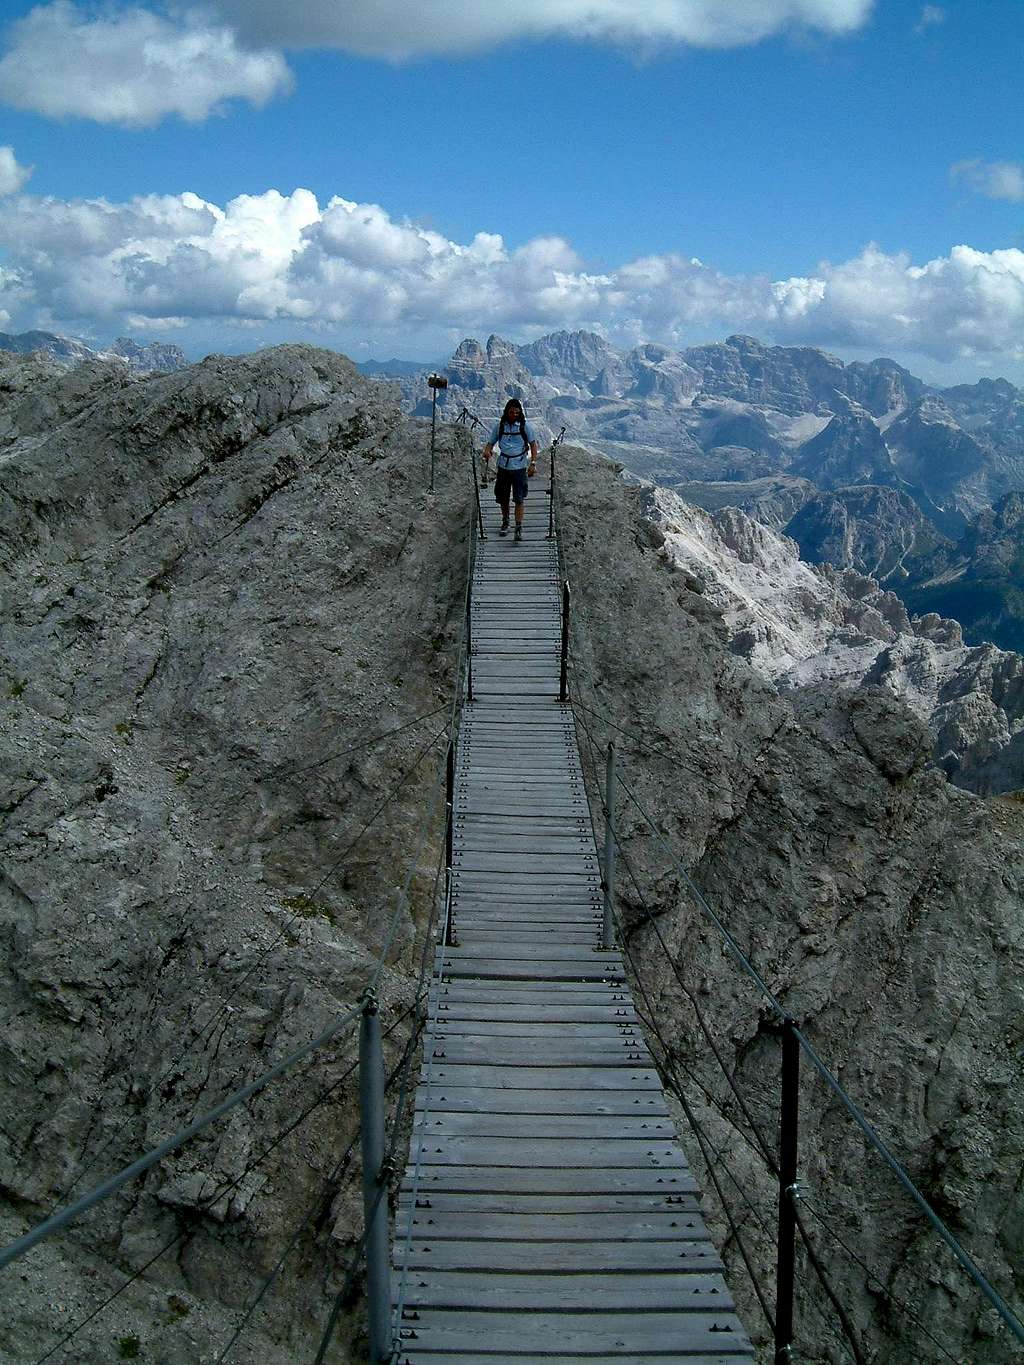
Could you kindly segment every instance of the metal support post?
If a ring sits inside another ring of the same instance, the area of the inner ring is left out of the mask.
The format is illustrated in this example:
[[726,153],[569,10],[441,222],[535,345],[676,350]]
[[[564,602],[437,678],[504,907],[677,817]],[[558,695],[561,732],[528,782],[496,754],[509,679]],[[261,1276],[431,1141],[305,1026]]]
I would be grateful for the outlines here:
[[446,914],[445,923],[445,946],[452,946],[453,938],[450,911],[452,886],[455,778],[455,749],[454,740],[449,740],[446,761],[446,817],[445,850],[446,872],[445,895]]
[[466,621],[466,652],[467,674],[467,689],[466,700],[470,703],[474,701],[473,690],[473,667],[472,663],[473,655],[472,630],[472,583],[467,594]]
[[563,586],[562,603],[561,658],[559,701],[565,703],[568,699],[568,681],[567,677],[569,636],[570,598],[570,587],[569,582],[565,581]]
[[432,417],[431,440],[431,465],[430,490],[433,494],[435,487],[435,468],[436,446],[436,414],[437,392],[437,388],[432,388]]
[[794,1297],[798,1141],[800,1045],[795,1033],[794,1021],[788,1018],[783,1021],[782,1040],[778,1236],[775,1338],[775,1365],[785,1365],[793,1359],[793,1319]]
[[432,395],[431,460],[430,493],[434,493],[435,483],[436,431],[436,408],[438,391],[448,389],[448,380],[443,376],[435,374],[430,374],[427,380],[428,385],[431,389]]
[[613,917],[615,874],[615,856],[616,848],[614,830],[616,767],[615,747],[613,742],[609,742],[607,750],[605,812],[604,889],[602,947],[607,950],[613,947]]
[[551,446],[550,459],[551,464],[550,473],[549,500],[549,520],[548,539],[554,538],[554,518],[555,496],[556,464],[557,442]]
[[360,1032],[359,1061],[362,1166],[369,1339],[369,1359],[374,1365],[390,1360],[392,1352],[387,1189],[384,1168],[385,1145],[384,1069],[380,1022],[376,999],[369,995],[364,1005]]
[[[473,480],[474,490],[476,501],[477,522],[479,539],[482,541],[486,541],[486,535],[482,513],[479,487],[475,475],[475,470],[471,468],[471,473]],[[473,458],[475,464],[475,455]]]

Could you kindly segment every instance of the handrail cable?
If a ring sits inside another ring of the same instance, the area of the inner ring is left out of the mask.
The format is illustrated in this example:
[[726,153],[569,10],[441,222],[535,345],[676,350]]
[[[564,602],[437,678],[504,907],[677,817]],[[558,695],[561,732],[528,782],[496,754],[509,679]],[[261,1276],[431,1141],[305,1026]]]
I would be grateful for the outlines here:
[[[662,1032],[649,996],[637,969],[636,963],[628,944],[622,941],[618,917],[613,908],[613,917],[620,930],[620,944],[630,964],[631,970],[648,1012],[667,1067],[666,1080],[683,1109],[686,1118],[697,1138],[708,1173],[712,1180],[733,1239],[738,1249],[762,1310],[772,1332],[775,1328],[775,1318],[769,1307],[763,1290],[724,1194],[711,1154],[711,1144],[699,1120],[693,1110],[675,1073],[674,1059]],[[753,1203],[743,1190],[741,1183],[728,1171],[750,1208],[755,1211]],[[720,1151],[717,1156],[725,1170],[730,1170]]]
[[[434,927],[436,923],[437,893],[446,846],[442,841],[435,875],[431,917],[425,932],[415,1004],[417,1009],[416,1020],[405,1049],[400,1067],[400,1092],[392,1122],[390,1142],[382,1166],[382,1173],[389,1174],[394,1170],[394,1158],[408,1097],[407,1083],[409,1066],[415,1051],[414,1045],[423,1031],[426,1019],[421,1006],[429,993],[425,984]],[[337,1295],[317,1351],[316,1362],[322,1362],[331,1340],[341,1310],[351,1292],[352,1282],[347,1278]],[[385,1181],[381,1179],[373,1207],[374,1212],[385,1190]],[[358,1248],[358,1260],[365,1250],[366,1227]]]
[[300,1222],[281,1255],[246,1309],[241,1320],[236,1326],[232,1336],[216,1359],[217,1365],[225,1360],[242,1334],[260,1303],[275,1282],[287,1259],[309,1226],[319,1215],[324,1206],[329,1200],[332,1188],[346,1170],[360,1137],[360,1129],[358,1126],[339,1160],[328,1175],[323,1188]]
[[893,1153],[819,1055],[809,1040],[793,1019],[789,1017],[722,923],[671,848],[660,830],[647,813],[627,783],[620,777],[619,783],[663,846],[694,895],[699,905],[719,928],[735,957],[748,975],[752,977],[799,1043],[804,1053],[873,1147],[877,1151],[903,1188],[920,1209],[970,1277],[981,1290],[1017,1339],[1024,1345],[1024,1326],[965,1249],[924,1197]]
[[[617,780],[664,848],[703,912],[719,931],[741,969],[752,979],[785,1026],[789,1027],[805,1053],[829,1087],[834,1092],[869,1142],[879,1153],[899,1182],[929,1220],[960,1263],[998,1312],[1000,1317],[1018,1339],[1024,1344],[1024,1327],[988,1279],[934,1211],[895,1157],[819,1056],[802,1031],[788,1014],[694,882],[688,871],[671,848],[663,834],[621,775]],[[559,536],[560,554],[563,539]]]
[[802,1193],[799,1205],[808,1212],[846,1253],[852,1260],[899,1311],[906,1314],[915,1324],[933,1343],[953,1365],[961,1365],[958,1360],[929,1329],[925,1323],[906,1302],[902,1300],[891,1291],[871,1267],[844,1239],[814,1205],[813,1197]]
[[[460,724],[468,660],[466,626],[470,605],[477,550],[477,507],[475,499],[470,505],[470,521],[467,548],[465,584],[459,641],[457,652],[451,706],[447,729],[450,744],[455,745]],[[313,1365],[322,1365],[344,1302],[351,1289],[354,1271],[337,1295]],[[394,1325],[394,1338],[398,1340],[406,1286],[409,1244],[411,1240],[412,1220],[410,1216],[401,1280],[392,1317]],[[425,934],[420,966],[421,995],[430,953],[432,923]],[[414,1206],[417,1195],[422,1153],[420,1149],[414,1171],[411,1201]],[[444,855],[446,840],[441,840],[438,869],[435,877],[432,910],[437,906],[437,890],[439,882],[440,862]],[[429,1098],[434,1058],[428,1057],[426,1061],[426,1093]],[[390,1149],[386,1159],[392,1160],[399,1127],[397,1121],[393,1127]],[[444,933],[441,937],[441,957],[437,973],[443,972],[446,949]],[[445,834],[454,814],[446,801]],[[445,897],[445,923],[450,912],[450,886]],[[366,1231],[357,1252],[356,1265],[365,1250]]]
[[[324,1204],[324,1192],[322,1192],[301,1222],[286,1248],[245,1312],[231,1339],[217,1358],[217,1362],[223,1361],[236,1343],[259,1303],[271,1287],[292,1250]],[[384,1034],[388,1037],[409,1014],[414,1016],[414,1025],[404,1046],[402,1056],[385,1082],[385,1094],[390,1090],[396,1078],[403,1075],[414,1049],[423,1025],[415,1023],[422,999],[422,995],[417,995],[410,1006],[400,1014]],[[329,1174],[325,1183],[325,1192],[329,1193],[331,1188],[348,1162],[360,1138],[362,1128],[358,1124],[341,1158]],[[384,1183],[378,1196],[378,1201],[383,1195]]]
[[[158,1089],[169,1078],[204,1039],[208,1039],[217,1023],[227,1013],[230,1003],[267,959],[300,916],[299,910],[294,910],[284,921],[276,934],[260,952],[222,1000],[205,1024],[189,1041],[175,1059],[152,1083],[151,1090]],[[310,899],[323,887],[344,860],[350,855],[373,824],[403,789],[405,783],[444,731],[442,730],[418,753],[412,764],[405,769],[383,803],[377,807],[356,836],[345,848],[310,894]],[[116,1140],[132,1120],[130,1116],[123,1119],[105,1141],[81,1168],[65,1193],[65,1199]],[[0,1256],[0,1270],[5,1263]]]
[[[678,755],[642,739],[634,732],[613,721],[604,713],[587,706],[578,700],[571,704],[595,717],[608,727],[616,731],[645,753],[662,758],[674,766],[684,768],[706,784],[717,787],[724,792],[735,793],[735,784],[727,784],[704,772]],[[594,690],[591,685],[592,695]]]
[[[414,1166],[408,1203],[410,1211],[402,1253],[402,1270],[393,1312],[393,1338],[395,1343],[391,1359],[393,1365],[400,1351],[400,1334],[408,1283],[408,1271],[413,1231],[413,1213],[419,1192],[423,1160],[423,1141],[421,1134],[416,1146],[416,1161]],[[468,650],[465,624],[471,605],[472,584],[477,552],[476,523],[477,509],[475,501],[471,506],[468,563],[460,657]],[[447,927],[450,922],[452,889],[450,883],[446,888],[444,914],[445,931],[440,936],[439,953],[435,975],[440,979],[444,974],[447,959],[448,939]],[[451,742],[455,745],[457,729],[461,732],[461,719],[464,701],[461,670],[456,677],[450,724]],[[429,1104],[434,1078],[434,1049],[430,1049],[425,1059],[425,1075],[422,1082],[426,1108]],[[446,821],[454,821],[454,809],[449,804]]]
[[282,771],[274,770],[253,780],[258,782],[281,781],[322,766],[389,739],[395,738],[400,734],[447,710],[448,705],[446,701],[443,705],[421,714],[401,726],[380,732],[354,745],[308,764]]
[[359,1006],[349,1010],[312,1040],[294,1051],[251,1083],[236,1090],[212,1109],[77,1200],[0,1250],[0,1271],[24,1254],[40,1241],[73,1222],[90,1209],[179,1148],[233,1108],[258,1093],[290,1067],[324,1045],[360,1014]]
[[[240,1186],[249,1174],[279,1146],[283,1141],[332,1096],[357,1069],[358,1061],[354,1060],[339,1077],[323,1090],[310,1105],[291,1121],[254,1157],[247,1161],[243,1170],[225,1184],[219,1185],[196,1205],[196,1212],[203,1212]],[[33,1365],[41,1365],[54,1354],[147,1271],[163,1255],[186,1236],[191,1229],[181,1228],[104,1300],[66,1334],[62,1339]],[[418,1003],[414,1002],[384,1030],[384,1037],[389,1036]]]
[[[778,1164],[760,1126],[751,1113],[705,1021],[694,996],[685,981],[662,933],[658,919],[647,902],[630,859],[612,821],[612,834],[617,850],[617,855],[623,863],[630,878],[647,921],[654,930],[664,957],[671,969],[678,985],[692,1007],[701,1031],[726,1081],[755,1140],[753,1144],[738,1126],[736,1130],[763,1160],[772,1174],[778,1177]],[[596,747],[592,733],[584,721],[579,721],[590,743],[592,769],[594,765],[593,751]],[[625,942],[624,931],[620,929],[620,939]],[[712,1101],[717,1109],[718,1102]],[[605,821],[609,814],[605,811]]]
[[[667,1073],[662,1071],[663,1077],[676,1096],[698,1140],[708,1173],[714,1185],[720,1204],[762,1310],[772,1332],[775,1328],[775,1320],[723,1192],[714,1163],[709,1155],[710,1143],[688,1101],[675,1073],[675,1061],[658,1023],[656,1011],[644,984],[628,942],[625,937],[617,911],[612,903],[611,912],[622,950],[628,960],[633,977],[640,992],[651,1027],[660,1045]],[[760,1223],[761,1217],[719,1151],[718,1158]],[[589,744],[593,780],[597,768],[593,738],[585,723],[580,722]],[[584,782],[584,790],[590,814],[592,828],[596,830],[588,784]],[[570,656],[574,677],[578,680],[579,670],[570,647]],[[604,809],[605,820],[609,813]],[[561,536],[557,540],[561,548]]]
[[[682,980],[677,967],[644,896],[631,862],[612,823],[612,832],[618,854],[623,860],[645,913],[655,926],[662,952],[672,969],[678,984],[690,1002],[706,1039],[756,1139],[756,1144],[734,1120],[728,1120],[736,1133],[767,1165],[770,1172],[778,1178],[778,1166],[763,1133],[751,1114],[710,1033],[707,1029],[695,999]],[[815,1302],[826,1328],[840,1340],[844,1334],[856,1365],[863,1365],[863,1357],[852,1322],[830,1282],[797,1211],[795,1220],[808,1260],[836,1313],[842,1328],[841,1336]],[[596,742],[590,728],[574,709],[574,719],[587,737],[591,758],[591,778],[597,788]],[[725,1161],[723,1167],[762,1229],[771,1237],[759,1213]],[[721,1105],[709,1093],[703,1083],[686,1068],[681,1068],[721,1115]],[[625,947],[627,940],[614,908],[612,912],[618,926],[620,943]],[[634,975],[642,990],[639,971],[627,949]],[[575,678],[579,679],[579,666],[571,652]],[[652,1019],[647,1025],[657,1032],[657,1025]],[[719,1189],[724,1213],[729,1214]],[[609,814],[602,805],[606,821]],[[595,692],[592,679],[589,690]],[[677,1065],[679,1059],[668,1059]]]

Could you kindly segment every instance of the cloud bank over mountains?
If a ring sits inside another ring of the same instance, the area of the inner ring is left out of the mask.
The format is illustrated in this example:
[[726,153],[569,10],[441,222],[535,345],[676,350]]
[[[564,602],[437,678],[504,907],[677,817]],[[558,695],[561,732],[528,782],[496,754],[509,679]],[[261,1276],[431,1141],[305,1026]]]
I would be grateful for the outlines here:
[[[809,276],[774,280],[766,275],[727,275],[696,259],[666,253],[593,269],[561,237],[538,237],[513,250],[497,233],[482,231],[465,243],[391,215],[383,207],[334,197],[323,207],[308,189],[239,196],[222,207],[191,194],[138,197],[122,203],[9,194],[0,200],[0,233],[8,252],[0,271],[0,323],[74,330],[177,327],[200,321],[362,328],[408,336],[431,329],[528,331],[586,327],[628,345],[646,339],[678,344],[727,331],[751,331],[779,343],[864,347],[879,353],[920,353],[943,363],[968,355],[1018,362],[1024,357],[1024,251],[1014,248],[984,252],[962,245],[922,265],[870,245],[847,262],[819,264]],[[0,181],[20,172],[12,152],[9,166],[0,156]]]

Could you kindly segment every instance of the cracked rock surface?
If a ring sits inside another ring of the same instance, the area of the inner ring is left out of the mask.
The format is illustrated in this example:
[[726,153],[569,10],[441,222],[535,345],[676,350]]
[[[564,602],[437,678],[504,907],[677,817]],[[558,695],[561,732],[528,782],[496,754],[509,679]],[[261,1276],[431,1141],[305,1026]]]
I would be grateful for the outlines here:
[[[381,988],[382,1021],[405,1043],[398,1017],[413,997],[414,936],[425,924],[439,836],[435,820],[406,906],[397,901],[444,753],[434,740],[446,719],[440,714],[384,743],[325,760],[449,701],[465,571],[469,452],[446,434],[435,499],[425,494],[428,435],[341,357],[301,346],[238,359],[213,358],[182,373],[132,382],[119,365],[96,363],[65,373],[32,358],[0,369],[0,941],[0,1008],[0,1225],[4,1242],[160,1141],[322,1030],[359,997],[394,914],[399,932]],[[166,1254],[75,1339],[76,1360],[107,1361],[125,1352],[172,1363],[214,1359],[302,1218],[315,1220],[231,1357],[264,1365],[311,1357],[362,1223],[351,1182],[327,1179],[355,1124],[352,1031],[7,1272],[3,1360],[31,1361],[168,1242]],[[337,1361],[360,1336],[351,1304],[343,1315]],[[361,828],[396,786],[402,795],[351,850]],[[331,1093],[291,1134],[283,1130],[326,1091]]]
[[[620,797],[619,909],[641,985],[637,1006],[655,1013],[690,1106],[703,1127],[738,1230],[771,1301],[774,1286],[775,1186],[729,1079],[770,1148],[777,1151],[780,1042],[756,987],[737,967],[686,885],[686,870],[765,982],[1005,1298],[1021,1313],[1024,1033],[1024,805],[1010,797],[980,799],[953,786],[932,762],[933,738],[924,722],[885,687],[848,688],[824,676],[796,690],[779,688],[727,647],[731,629],[717,595],[677,553],[644,488],[623,486],[614,469],[567,452],[563,547],[570,580],[584,585],[574,634],[585,758],[604,786],[604,745],[614,739],[629,794]],[[797,1353],[813,1361],[935,1362],[952,1359],[990,1365],[1016,1358],[1008,1335],[805,1058],[802,1064],[799,1179],[806,1184],[802,1218],[812,1248],[847,1316],[853,1348],[801,1249],[798,1253]],[[771,1358],[761,1315],[732,1232],[716,1208],[713,1217],[746,1320]],[[703,1190],[714,1190],[703,1154],[681,1118],[680,1128]],[[665,844],[639,815],[637,801],[664,834]],[[860,1266],[839,1248],[824,1223],[860,1258]],[[723,1057],[725,1074],[712,1056],[709,1035]]]
[[[429,433],[341,357],[306,347],[285,347],[140,381],[101,361],[61,375],[37,360],[0,360],[0,1010],[0,1235],[5,1242],[312,1038],[358,998],[393,918],[398,930],[379,992],[392,1066],[404,1039],[443,826],[430,822],[407,902],[400,895],[436,787],[441,714],[380,745],[353,748],[448,702],[462,614],[469,498],[467,433],[444,430],[435,498],[425,493]],[[696,906],[687,872],[767,983],[999,1289],[1020,1310],[1021,1221],[1022,805],[959,791],[935,765],[928,728],[884,687],[845,688],[828,676],[783,690],[731,647],[731,626],[707,576],[680,562],[644,500],[609,464],[568,448],[561,461],[565,564],[574,587],[574,685],[586,762],[614,736],[628,789],[662,829],[671,854],[624,800],[618,902],[641,1009],[653,1011],[760,1279],[774,1281],[773,1178],[707,1040],[711,1037],[756,1126],[775,1147],[779,1046],[768,1013]],[[333,1171],[354,1125],[353,1039],[344,1037],[16,1266],[3,1285],[9,1328],[0,1359],[31,1362],[138,1270],[153,1263],[78,1336],[69,1358],[96,1363],[135,1356],[174,1365],[216,1360],[293,1234],[306,1229],[230,1357],[254,1365],[311,1360],[362,1222],[358,1186]],[[845,1310],[855,1354],[801,1250],[797,1323],[801,1357],[814,1361],[929,1362],[953,1358],[988,1365],[1013,1358],[1005,1334],[804,1062],[800,1169],[811,1248]],[[679,1121],[746,1321],[770,1358],[763,1321],[689,1123]],[[361,1358],[359,1297],[343,1307],[331,1361]],[[854,1249],[867,1271],[836,1248],[820,1217]],[[389,812],[352,844],[388,792]],[[894,1301],[911,1305],[931,1338]]]

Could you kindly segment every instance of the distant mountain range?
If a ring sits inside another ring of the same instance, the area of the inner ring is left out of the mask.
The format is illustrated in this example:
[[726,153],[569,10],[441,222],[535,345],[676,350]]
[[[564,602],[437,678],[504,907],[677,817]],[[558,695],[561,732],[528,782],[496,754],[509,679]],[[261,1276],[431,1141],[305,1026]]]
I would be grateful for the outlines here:
[[[620,351],[596,333],[560,331],[521,346],[493,334],[485,344],[466,338],[442,370],[449,385],[438,401],[450,418],[465,409],[490,424],[509,395],[522,399],[544,440],[564,425],[569,437],[621,462],[627,470],[711,511],[731,505],[796,539],[804,559],[871,575],[900,595],[912,610],[957,617],[970,644],[991,640],[1006,649],[1024,647],[1024,533],[1017,495],[1024,489],[1024,394],[1003,378],[942,389],[928,385],[891,359],[846,363],[819,349],[770,346],[745,335],[679,351],[651,343]],[[410,408],[422,414],[429,411],[425,368],[397,376]]]
[[107,348],[95,348],[77,339],[44,331],[28,331],[15,335],[0,333],[0,349],[21,354],[41,352],[63,366],[72,367],[90,360],[115,358],[126,362],[131,373],[173,372],[187,367],[190,362],[179,346],[162,343],[141,344],[130,338],[119,337]]

